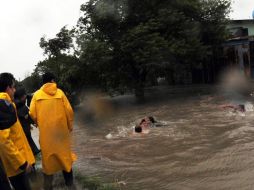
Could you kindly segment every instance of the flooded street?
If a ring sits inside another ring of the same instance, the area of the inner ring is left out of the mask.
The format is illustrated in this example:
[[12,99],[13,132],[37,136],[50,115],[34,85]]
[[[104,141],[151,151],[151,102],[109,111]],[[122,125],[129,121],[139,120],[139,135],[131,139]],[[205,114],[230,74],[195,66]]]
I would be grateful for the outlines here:
[[[220,105],[230,102],[211,86],[195,90],[191,88],[184,89],[166,90],[162,95],[158,92],[152,92],[148,102],[142,105],[136,104],[129,96],[122,99],[113,98],[114,111],[112,115],[98,121],[85,118],[87,111],[79,110],[77,115],[74,133],[75,150],[78,155],[78,162],[74,165],[85,175],[92,175],[99,176],[108,181],[121,183],[121,189],[134,190],[152,190],[157,189],[161,190],[178,189],[184,190],[197,189],[249,190],[254,188],[254,111],[242,113],[220,108]],[[131,136],[132,127],[147,115],[152,116],[163,123],[163,127],[152,128],[149,134]],[[248,100],[253,104],[254,100],[250,96]]]

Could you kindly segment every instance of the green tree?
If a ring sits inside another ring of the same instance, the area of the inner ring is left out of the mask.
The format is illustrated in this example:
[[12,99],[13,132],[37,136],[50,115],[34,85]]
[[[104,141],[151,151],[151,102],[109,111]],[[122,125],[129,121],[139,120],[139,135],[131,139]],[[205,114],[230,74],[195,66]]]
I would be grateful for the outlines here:
[[29,76],[27,76],[22,82],[21,80],[21,85],[25,88],[28,93],[32,93],[36,91],[36,90],[40,88],[41,84],[41,78],[39,74],[37,73],[39,72],[34,71],[36,72],[34,72]]
[[[144,89],[147,85],[156,83],[157,77],[165,77],[172,82],[178,82],[182,80],[175,80],[185,73],[189,73],[196,69],[209,71],[207,75],[215,74],[216,66],[216,57],[218,57],[220,44],[224,41],[227,36],[226,26],[228,14],[230,10],[230,0],[174,0],[170,1],[164,0],[145,0],[141,1],[131,0],[90,0],[81,6],[82,16],[79,18],[77,27],[72,30],[68,30],[64,26],[60,31],[55,38],[49,39],[42,37],[40,42],[40,46],[44,51],[46,59],[38,63],[35,72],[40,73],[47,71],[51,71],[59,77],[59,84],[63,86],[70,94],[83,86],[97,86],[109,92],[118,92],[123,93],[127,90],[133,90],[137,98],[141,100],[144,98]],[[74,46],[73,39],[75,39],[77,46]],[[211,79],[203,81],[211,82],[212,78]]]
[[[200,16],[196,19],[200,22],[201,38],[202,43],[206,46],[206,56],[202,63],[202,68],[208,70],[207,75],[205,81],[210,82],[214,82],[216,79],[216,70],[220,70],[221,64],[219,57],[222,57],[223,50],[222,52],[221,44],[230,36],[226,28],[228,21],[228,15],[231,9],[230,10],[231,0],[202,0],[202,9],[200,9]],[[217,74],[218,76],[218,71]]]
[[[93,66],[99,68],[98,75],[110,76],[114,77],[106,77],[106,83],[116,89],[119,87],[126,87],[134,90],[136,96],[141,99],[144,97],[144,88],[150,77],[154,78],[167,75],[166,71],[181,72],[176,70],[179,66],[190,69],[193,66],[202,61],[205,56],[206,45],[202,43],[200,36],[202,36],[200,28],[200,23],[198,19],[200,17],[201,2],[196,0],[172,1],[145,0],[139,2],[132,0],[91,0],[80,7],[83,15],[79,20],[79,28],[78,32],[82,37],[81,56],[85,62],[89,59],[89,63],[85,63],[87,65],[91,63],[92,54],[102,53],[101,57],[109,57],[102,64],[107,65],[106,70],[101,67],[101,62],[94,63]],[[83,51],[83,47],[90,43],[94,42],[104,44],[104,51],[101,53],[100,46],[94,47],[88,51]]]
[[64,90],[67,95],[71,100],[72,102],[76,102],[77,101],[76,97],[78,90],[82,89],[82,84],[80,80],[81,76],[80,77],[81,74],[79,70],[79,63],[80,63],[79,59],[75,56],[61,54],[55,57],[50,57],[44,60],[39,62],[36,66],[36,72],[40,74],[40,75],[46,72],[52,72],[57,78],[57,82],[59,87]]
[[65,91],[71,100],[71,101],[75,102],[77,97],[76,98],[77,90],[82,87],[81,79],[82,73],[79,72],[80,68],[80,62],[78,58],[75,54],[75,49],[73,44],[74,30],[69,30],[64,27],[57,33],[55,38],[49,39],[45,39],[45,37],[41,38],[40,43],[40,47],[44,50],[44,54],[46,57],[44,60],[39,62],[36,66],[34,73],[38,73],[39,76],[46,72],[52,72],[57,78],[58,85]]
[[60,32],[56,34],[56,38],[49,39],[45,39],[45,36],[40,39],[40,44],[39,42],[40,47],[44,50],[44,55],[46,55],[49,57],[55,57],[59,55],[67,52],[69,53],[71,49],[72,47],[73,49],[73,38],[72,40],[73,34],[73,30],[69,31],[68,28],[67,30],[65,25],[60,31]]

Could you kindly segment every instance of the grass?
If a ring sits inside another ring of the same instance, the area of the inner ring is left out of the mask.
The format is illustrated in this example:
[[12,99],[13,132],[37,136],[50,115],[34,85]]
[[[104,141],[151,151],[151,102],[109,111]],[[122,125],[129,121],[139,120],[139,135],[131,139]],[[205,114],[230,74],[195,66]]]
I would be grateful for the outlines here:
[[[76,187],[77,190],[120,190],[120,185],[116,183],[108,183],[104,182],[101,178],[92,176],[85,176],[80,173],[74,172],[74,183]],[[60,171],[59,173],[55,174],[53,184],[54,190],[67,190],[67,188],[64,183],[64,179]],[[40,168],[38,171],[37,169],[37,179],[32,181],[31,182],[32,189],[37,190],[42,188],[43,186],[43,176]]]
[[[117,183],[108,183],[104,182],[101,178],[94,176],[86,176],[84,175],[76,169],[74,167],[74,183],[76,187],[77,190],[120,190],[120,185]],[[42,188],[43,184],[43,177],[41,165],[41,157],[38,155],[36,158],[36,171],[37,175],[36,179],[31,180],[31,185],[33,190],[37,190]],[[67,190],[67,188],[64,183],[64,179],[62,174],[63,173],[59,172],[58,173],[54,175],[54,179],[53,184],[54,190]]]
[[75,178],[78,184],[82,186],[81,187],[82,189],[91,190],[119,190],[120,188],[118,184],[116,183],[104,183],[102,179],[98,177],[84,176],[82,174],[78,173],[75,176]]

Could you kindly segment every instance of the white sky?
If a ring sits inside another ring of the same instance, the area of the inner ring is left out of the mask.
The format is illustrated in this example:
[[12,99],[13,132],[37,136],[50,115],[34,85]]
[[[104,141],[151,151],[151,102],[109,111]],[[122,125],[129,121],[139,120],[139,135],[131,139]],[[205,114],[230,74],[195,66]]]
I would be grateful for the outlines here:
[[0,8],[0,72],[9,72],[13,73],[16,79],[24,79],[25,75],[32,72],[38,62],[43,59],[43,51],[39,46],[40,39],[44,34],[48,38],[53,38],[60,30],[63,26],[67,25],[68,29],[75,25],[80,15],[80,5],[86,2],[86,0],[7,0],[5,1],[1,1]]
[[[70,28],[75,25],[80,15],[80,5],[88,0],[7,0],[1,2],[0,11],[0,72],[12,72],[17,79],[22,80],[27,74],[32,72],[38,62],[43,59],[43,52],[39,45],[40,38],[44,35],[48,38],[53,38],[65,24]],[[254,0],[235,0],[232,7],[233,11],[231,14],[231,18],[238,19],[246,19],[251,18],[252,12],[254,8]]]
[[252,12],[254,9],[254,1],[252,0],[232,0],[232,12],[230,17],[234,19],[252,19]]

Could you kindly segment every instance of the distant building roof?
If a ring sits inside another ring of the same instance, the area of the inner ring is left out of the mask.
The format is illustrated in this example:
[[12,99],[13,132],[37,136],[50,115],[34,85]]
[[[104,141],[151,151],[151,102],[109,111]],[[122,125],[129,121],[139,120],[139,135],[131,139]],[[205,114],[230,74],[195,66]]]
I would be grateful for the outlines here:
[[238,24],[241,23],[254,23],[254,19],[243,19],[239,20],[231,20],[228,22],[233,24],[236,23]]

